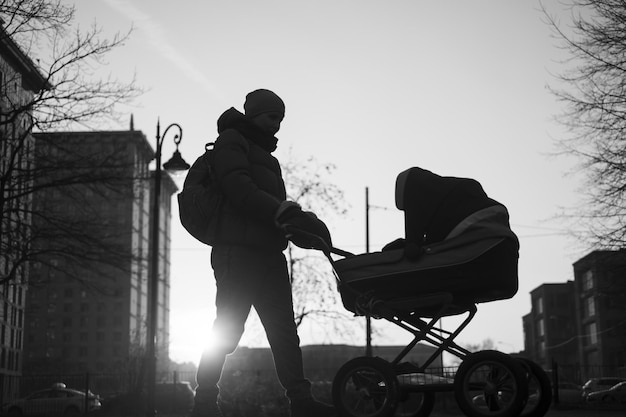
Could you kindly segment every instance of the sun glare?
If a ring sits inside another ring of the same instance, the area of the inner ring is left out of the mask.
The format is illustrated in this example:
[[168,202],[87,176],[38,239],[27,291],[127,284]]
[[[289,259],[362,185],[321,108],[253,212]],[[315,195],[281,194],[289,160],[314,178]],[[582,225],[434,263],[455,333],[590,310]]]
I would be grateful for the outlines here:
[[[218,336],[212,334],[212,330],[213,317],[205,311],[200,312],[172,315],[170,326],[170,356],[173,361],[180,363],[185,363],[190,362],[198,364],[203,353],[210,350],[214,350],[219,347],[221,340]],[[240,342],[240,346],[259,347],[268,347],[269,345],[262,326],[256,314],[253,310],[248,318],[243,336]],[[198,322],[198,317],[211,317],[210,320],[204,321],[201,326]]]
[[201,326],[198,325],[198,317],[208,317],[203,312],[196,314],[172,315],[170,326],[170,356],[173,361],[180,363],[184,363],[191,362],[197,365],[203,352],[207,349],[211,347],[211,328],[212,320]]

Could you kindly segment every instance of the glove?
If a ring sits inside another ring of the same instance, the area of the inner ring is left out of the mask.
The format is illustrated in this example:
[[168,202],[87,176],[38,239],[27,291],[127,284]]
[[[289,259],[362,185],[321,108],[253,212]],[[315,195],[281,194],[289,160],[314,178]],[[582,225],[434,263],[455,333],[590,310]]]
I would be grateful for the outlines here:
[[283,228],[285,224],[290,223],[292,218],[299,215],[297,213],[302,213],[301,206],[293,201],[283,201],[276,212],[275,217],[275,223],[279,228]]
[[[327,227],[314,213],[302,211],[301,207],[297,203],[286,201],[281,204],[277,212],[275,218],[277,225],[287,233],[287,238],[299,247],[310,249],[325,249],[320,247],[319,242],[315,242],[316,238],[321,238],[330,249],[332,244],[330,233]],[[302,233],[298,233],[299,230],[315,236],[312,237]]]

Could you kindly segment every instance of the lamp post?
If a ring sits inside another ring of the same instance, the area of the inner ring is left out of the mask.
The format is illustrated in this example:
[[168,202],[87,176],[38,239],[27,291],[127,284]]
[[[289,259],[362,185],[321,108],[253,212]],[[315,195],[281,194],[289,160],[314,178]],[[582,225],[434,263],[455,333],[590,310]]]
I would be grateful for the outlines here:
[[162,173],[161,159],[163,142],[169,129],[175,127],[180,132],[173,137],[177,149],[170,160],[163,164],[163,168],[169,171],[187,171],[191,166],[184,161],[178,149],[183,133],[181,126],[175,123],[170,124],[160,136],[160,121],[157,121],[155,158],[156,164],[154,172],[154,187],[153,191],[151,233],[152,237],[151,254],[151,273],[149,279],[148,291],[147,344],[146,348],[147,368],[146,380],[147,386],[147,406],[146,417],[152,417],[156,415],[155,402],[155,391],[157,360],[156,340],[158,329],[158,307],[160,236],[160,208]]
[[[366,253],[370,253],[370,241],[369,212],[370,208],[369,199],[369,187],[365,187],[365,206],[366,210],[365,217],[366,249]],[[365,316],[366,320],[366,347],[365,356],[369,357],[373,356],[372,352],[371,337],[372,333],[371,322],[371,315],[367,311]]]
[[[372,208],[387,210],[386,207],[371,205],[369,201],[369,187],[365,187],[365,239],[366,253],[370,253],[370,222],[369,217],[371,207]],[[372,347],[372,328],[371,315],[366,312],[365,316],[366,320],[366,343],[365,356],[371,357],[373,356]]]

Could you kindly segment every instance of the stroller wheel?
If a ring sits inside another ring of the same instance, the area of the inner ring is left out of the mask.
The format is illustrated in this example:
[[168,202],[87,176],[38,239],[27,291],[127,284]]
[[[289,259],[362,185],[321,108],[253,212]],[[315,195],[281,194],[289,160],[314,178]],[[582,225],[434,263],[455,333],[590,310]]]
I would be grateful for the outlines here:
[[347,362],[341,367],[334,378],[332,390],[333,400],[341,416],[346,417],[389,417],[393,415],[399,398],[399,388],[397,378],[393,368],[390,363],[380,358],[366,357],[358,357]]
[[521,414],[522,417],[542,417],[546,414],[550,407],[552,399],[552,392],[550,380],[545,371],[537,364],[529,359],[518,359],[522,364],[526,373],[529,391],[528,401]]
[[460,409],[469,417],[512,417],[519,416],[528,398],[528,380],[522,364],[508,355],[497,351],[482,351],[468,355],[460,365],[455,377],[454,384],[455,397]]

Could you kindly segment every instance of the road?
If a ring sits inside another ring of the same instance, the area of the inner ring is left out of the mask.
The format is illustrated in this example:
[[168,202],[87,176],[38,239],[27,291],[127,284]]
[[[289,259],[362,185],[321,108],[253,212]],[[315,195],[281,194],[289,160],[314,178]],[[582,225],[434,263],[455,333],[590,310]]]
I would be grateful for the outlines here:
[[[556,408],[552,407],[544,417],[626,417],[626,407],[619,409],[599,409],[567,408]],[[464,417],[464,414],[458,411],[447,411],[443,410],[441,411],[435,410],[430,417]]]

